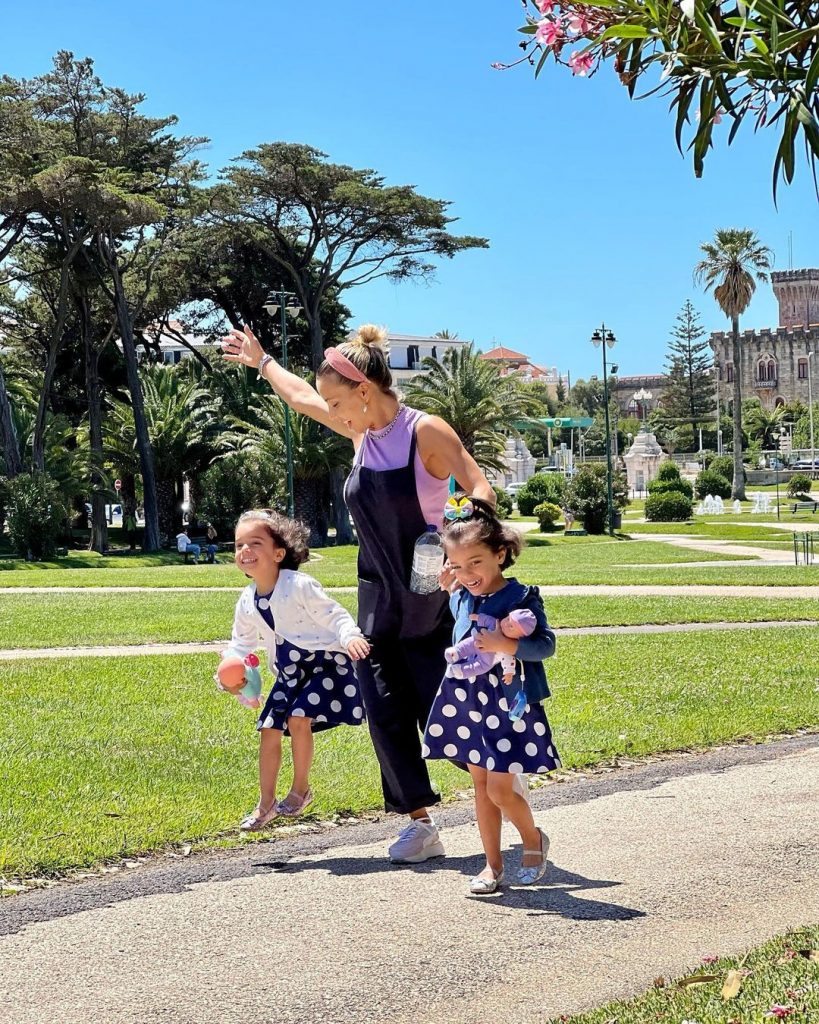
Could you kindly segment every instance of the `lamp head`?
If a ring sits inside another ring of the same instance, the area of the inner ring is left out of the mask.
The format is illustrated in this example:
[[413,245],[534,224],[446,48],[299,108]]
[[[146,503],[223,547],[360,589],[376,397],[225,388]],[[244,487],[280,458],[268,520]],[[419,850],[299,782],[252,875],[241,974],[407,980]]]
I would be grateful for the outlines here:
[[271,316],[274,316],[278,311],[280,307],[280,303],[278,301],[278,295],[272,291],[268,293],[263,306],[264,310]]
[[593,344],[596,348],[600,347],[600,346],[603,341],[603,336],[599,330],[595,330],[592,335],[591,340]]

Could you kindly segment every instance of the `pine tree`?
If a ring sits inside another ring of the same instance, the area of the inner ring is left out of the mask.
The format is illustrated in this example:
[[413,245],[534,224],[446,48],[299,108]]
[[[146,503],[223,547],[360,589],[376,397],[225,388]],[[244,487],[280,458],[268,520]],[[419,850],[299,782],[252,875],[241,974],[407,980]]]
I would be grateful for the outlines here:
[[705,332],[700,322],[700,317],[689,299],[685,303],[678,316],[669,341],[666,368],[668,380],[663,399],[664,418],[679,424],[690,423],[695,440],[697,435],[697,428],[704,422],[714,420],[716,404],[713,370],[713,358],[708,341],[704,339]]

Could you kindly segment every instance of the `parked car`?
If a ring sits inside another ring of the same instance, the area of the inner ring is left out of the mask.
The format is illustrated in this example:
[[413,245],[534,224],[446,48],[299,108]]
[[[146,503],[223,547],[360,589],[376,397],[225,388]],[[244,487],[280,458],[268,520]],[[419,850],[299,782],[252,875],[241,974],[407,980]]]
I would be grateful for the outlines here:
[[526,482],[514,482],[506,486],[505,490],[506,494],[514,500],[520,490],[526,486]]
[[804,470],[819,469],[819,459],[814,459],[812,462],[811,459],[800,459],[791,464],[790,469],[797,470]]

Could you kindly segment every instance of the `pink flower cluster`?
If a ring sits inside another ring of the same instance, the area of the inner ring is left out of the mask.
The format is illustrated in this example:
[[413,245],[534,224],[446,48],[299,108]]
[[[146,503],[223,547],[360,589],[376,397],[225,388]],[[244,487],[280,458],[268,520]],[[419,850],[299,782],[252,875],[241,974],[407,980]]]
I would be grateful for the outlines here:
[[[536,23],[535,42],[545,48],[554,50],[557,55],[565,42],[592,35],[599,31],[599,26],[593,25],[585,15],[579,13],[563,14],[554,10],[557,5],[553,0],[534,0],[535,5],[543,18]],[[574,75],[584,78],[591,70],[595,60],[590,52],[575,51],[571,56],[568,63]]]
[[763,1016],[781,1019],[787,1018],[795,1012],[795,1006],[786,1006],[779,1004],[773,1004]]

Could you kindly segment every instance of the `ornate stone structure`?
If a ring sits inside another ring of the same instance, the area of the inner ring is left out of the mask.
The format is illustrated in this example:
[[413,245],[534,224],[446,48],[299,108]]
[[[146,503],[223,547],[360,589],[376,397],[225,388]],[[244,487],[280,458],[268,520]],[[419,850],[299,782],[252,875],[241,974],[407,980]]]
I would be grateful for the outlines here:
[[[765,407],[771,408],[798,399],[807,405],[809,394],[808,374],[815,373],[816,356],[808,357],[819,348],[819,269],[803,269],[771,273],[772,285],[779,304],[779,327],[774,329],[748,330],[742,332],[740,338],[742,357],[741,373],[743,396],[757,396]],[[720,383],[720,397],[723,404],[731,401],[731,388],[736,370],[733,359],[731,332],[713,332],[710,340]],[[814,401],[818,398],[815,375],[811,380]]]
[[509,436],[506,441],[506,447],[502,457],[505,466],[504,473],[498,473],[491,470],[487,475],[492,484],[501,488],[505,488],[513,483],[524,483],[535,473],[536,464],[523,439]]
[[628,451],[624,457],[629,492],[642,492],[646,490],[648,483],[656,477],[660,464],[666,457],[654,434],[649,432],[644,426],[637,435]]

